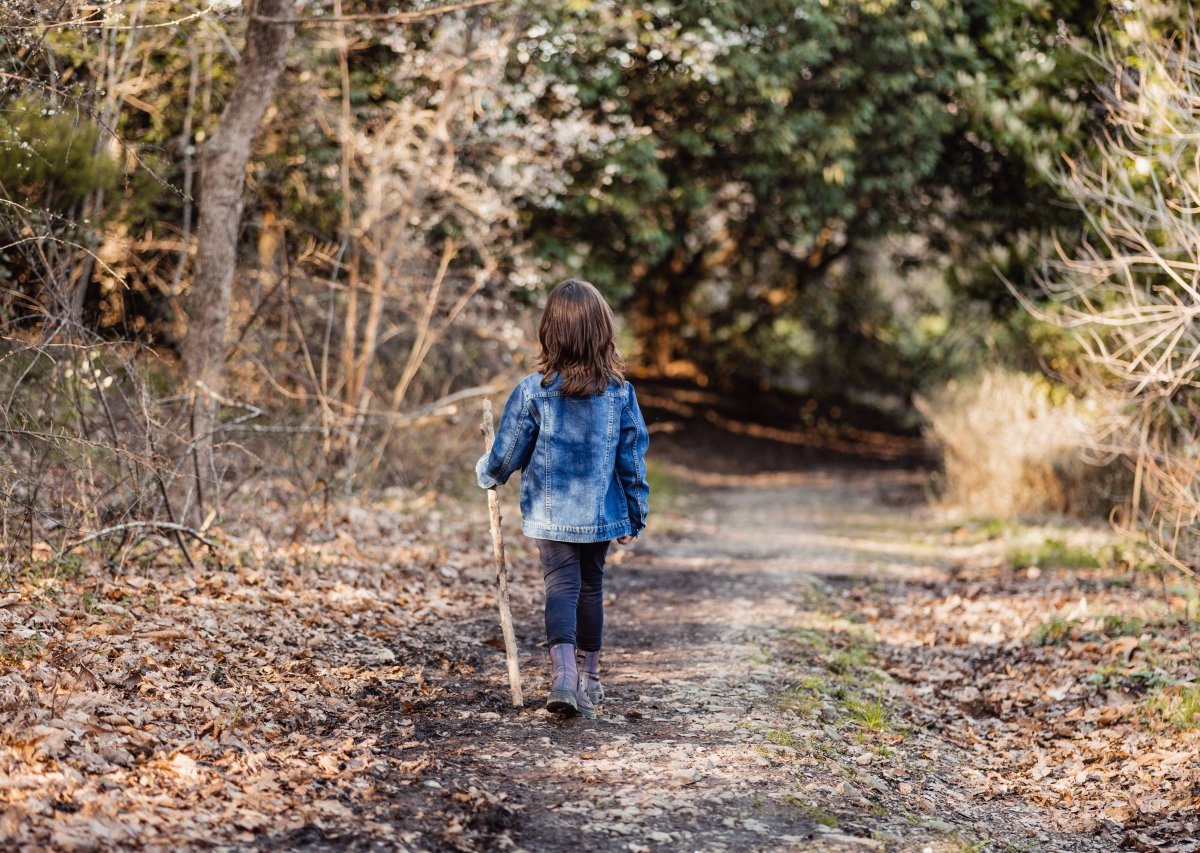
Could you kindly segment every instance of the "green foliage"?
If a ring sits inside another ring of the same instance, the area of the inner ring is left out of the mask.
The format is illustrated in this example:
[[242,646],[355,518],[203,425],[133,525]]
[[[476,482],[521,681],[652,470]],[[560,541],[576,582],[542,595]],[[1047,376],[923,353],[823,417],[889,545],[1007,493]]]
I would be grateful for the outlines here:
[[1094,690],[1116,689],[1136,694],[1144,694],[1159,691],[1170,682],[1164,670],[1156,667],[1127,671],[1125,667],[1115,661],[1100,665],[1094,672],[1082,678],[1084,683]]
[[826,662],[826,667],[832,672],[839,675],[849,675],[867,666],[871,660],[871,649],[853,637],[849,644],[835,652]]
[[1190,731],[1200,728],[1200,685],[1181,685],[1166,689],[1150,701],[1149,707],[1158,717],[1181,731]]
[[768,742],[800,751],[805,747],[804,743],[794,735],[787,731],[774,729],[767,732],[765,737]]
[[[582,147],[553,182],[519,197],[524,217],[510,257],[491,242],[507,268],[535,269],[530,259],[594,279],[631,311],[643,357],[660,366],[683,357],[715,376],[888,394],[899,399],[997,357],[1024,369],[1045,363],[1068,377],[1079,354],[1070,340],[1024,320],[995,271],[1027,290],[1050,227],[1078,224],[1050,178],[1061,153],[1077,153],[1090,138],[1090,82],[1079,47],[1108,9],[1100,0],[781,0],[632,4],[598,0],[560,4],[541,0],[514,13],[497,7],[476,13],[483,33],[497,21],[520,31],[508,50],[480,41],[478,52],[509,50],[501,86],[480,76],[461,83],[478,89],[478,134],[453,143],[486,185],[493,154],[527,165],[564,141],[604,128],[603,143]],[[61,27],[46,36],[43,81],[60,80],[84,110],[100,108],[129,148],[177,189],[216,124],[234,78],[235,58],[191,19],[176,27],[112,32],[102,49],[97,31]],[[4,189],[65,213],[93,190],[106,189],[104,209],[92,215],[158,248],[122,268],[139,316],[170,340],[178,292],[176,239],[189,204],[133,161],[92,154],[112,148],[83,111],[43,116],[44,104],[27,94],[0,113],[0,179]],[[343,82],[334,43],[321,28],[301,28],[290,73],[260,137],[246,180],[246,252],[266,219],[283,227],[294,261],[317,258],[343,273],[352,255],[339,242],[342,210],[362,193],[361,176],[351,177],[351,199],[343,198],[339,116]],[[402,104],[436,108],[445,80],[436,72],[440,35],[464,20],[447,17],[396,29],[351,25],[347,91],[354,133],[369,136]],[[431,196],[414,202],[415,235],[436,243],[462,222],[426,215],[442,206],[460,216],[455,200]],[[135,99],[111,101],[110,56],[128,51],[140,80]],[[233,7],[214,11],[236,45],[242,23]],[[297,300],[318,319],[301,334],[324,337],[325,307]],[[358,5],[365,14],[391,7],[372,0]],[[166,7],[146,11],[154,25]]]
[[802,686],[800,687],[789,687],[782,692],[777,700],[776,705],[780,711],[792,713],[804,717],[809,715],[821,706],[821,696],[817,689],[811,686]]
[[1160,668],[1138,670],[1128,674],[1125,679],[1127,683],[1133,685],[1133,689],[1139,692],[1144,692],[1162,687],[1167,683],[1167,676]]
[[20,198],[25,206],[45,209],[65,215],[89,194],[99,190],[113,190],[120,175],[119,165],[107,152],[107,146],[99,145],[100,130],[87,116],[29,98],[15,101],[0,113],[0,187],[7,198]]
[[874,699],[864,699],[858,698],[847,701],[846,705],[851,712],[852,718],[859,726],[874,732],[882,732],[890,730],[892,723],[892,713],[883,703],[882,696],[877,694]]
[[[706,368],[787,377],[800,370],[854,385],[911,390],[935,368],[964,359],[970,350],[957,335],[960,296],[985,301],[987,313],[1011,307],[994,267],[1021,281],[1047,227],[1069,220],[1045,175],[1058,151],[1075,149],[1085,121],[1086,73],[1066,37],[1091,30],[1102,8],[1096,2],[848,2],[806,3],[760,0],[742,4],[704,2],[631,8],[614,2],[579,3],[547,13],[547,29],[517,45],[516,61],[541,64],[577,91],[583,112],[630,121],[633,128],[599,157],[575,164],[572,192],[533,214],[534,236],[545,257],[586,271],[618,297],[630,297],[648,355],[660,365],[679,355],[706,363]],[[878,286],[886,266],[905,278],[912,310],[895,310],[907,297]],[[920,239],[881,246],[878,239],[897,233]]]
[[32,558],[27,563],[24,573],[26,579],[30,582],[41,584],[50,583],[61,580],[78,580],[84,576],[83,559],[78,553],[67,553],[54,556],[48,559]]
[[19,666],[23,661],[36,657],[40,652],[43,646],[43,637],[38,633],[34,632],[28,636],[9,635],[0,639],[0,666]]
[[1147,627],[1146,621],[1138,617],[1109,613],[1102,617],[1101,631],[1106,637],[1113,638],[1128,636],[1140,636]]
[[[738,4],[702,2],[634,10],[616,3],[595,3],[550,17],[556,27],[536,43],[522,45],[526,55],[542,57],[564,83],[578,86],[584,109],[631,117],[640,131],[612,148],[602,162],[580,163],[577,185],[599,189],[569,198],[556,223],[568,235],[587,222],[593,229],[589,260],[619,292],[631,284],[621,278],[632,254],[649,279],[670,271],[657,268],[689,239],[703,238],[710,216],[732,213],[727,234],[708,239],[740,238],[767,252],[775,241],[796,242],[795,257],[824,256],[838,236],[821,230],[852,221],[878,228],[890,206],[906,207],[905,198],[936,165],[939,149],[922,144],[950,124],[939,93],[953,82],[940,4],[858,3],[801,4],[785,2]],[[747,197],[741,211],[736,200],[722,198],[732,181]]]
[[1078,620],[1064,618],[1060,616],[1054,616],[1049,620],[1036,627],[1033,632],[1031,638],[1034,645],[1043,646],[1050,646],[1065,645],[1070,639],[1073,628],[1078,624]]

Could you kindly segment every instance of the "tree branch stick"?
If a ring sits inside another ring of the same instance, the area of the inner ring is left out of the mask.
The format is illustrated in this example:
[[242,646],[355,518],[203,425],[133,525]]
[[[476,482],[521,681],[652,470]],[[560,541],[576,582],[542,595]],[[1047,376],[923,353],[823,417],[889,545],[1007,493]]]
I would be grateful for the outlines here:
[[[497,489],[488,489],[491,532],[498,585],[498,601],[513,703],[513,707],[523,707],[523,701],[516,642],[509,603],[508,579]],[[485,453],[490,451],[494,442],[493,414],[490,398],[483,401],[483,416],[481,429],[485,438]]]

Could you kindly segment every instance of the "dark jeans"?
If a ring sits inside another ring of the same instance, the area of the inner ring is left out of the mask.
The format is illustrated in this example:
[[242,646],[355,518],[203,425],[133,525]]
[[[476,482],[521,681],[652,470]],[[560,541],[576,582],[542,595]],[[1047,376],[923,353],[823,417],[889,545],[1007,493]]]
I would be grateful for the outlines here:
[[600,651],[603,632],[603,576],[606,554],[610,543],[606,541],[593,543],[571,543],[537,539],[545,584],[545,626],[550,646],[566,643],[585,651]]

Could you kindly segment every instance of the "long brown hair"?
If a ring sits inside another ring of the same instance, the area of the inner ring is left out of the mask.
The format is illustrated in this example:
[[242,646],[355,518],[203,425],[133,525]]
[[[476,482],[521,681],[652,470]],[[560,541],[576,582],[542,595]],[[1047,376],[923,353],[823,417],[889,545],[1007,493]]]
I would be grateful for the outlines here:
[[544,376],[541,384],[548,385],[557,374],[562,376],[561,393],[571,396],[582,396],[602,393],[612,380],[623,381],[625,365],[616,348],[613,312],[601,293],[589,282],[569,278],[556,285],[551,292],[540,323],[538,335],[542,350],[534,365]]

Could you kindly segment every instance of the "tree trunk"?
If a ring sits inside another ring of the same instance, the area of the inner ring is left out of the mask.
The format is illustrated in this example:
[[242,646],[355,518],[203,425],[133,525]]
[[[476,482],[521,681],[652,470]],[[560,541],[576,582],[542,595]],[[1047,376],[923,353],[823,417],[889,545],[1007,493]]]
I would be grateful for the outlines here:
[[248,0],[246,43],[239,61],[235,86],[217,128],[201,151],[195,274],[186,303],[188,326],[182,349],[185,372],[191,388],[194,493],[188,503],[191,516],[200,517],[206,500],[203,483],[218,480],[213,457],[213,433],[222,389],[232,285],[243,206],[245,172],[253,141],[280,78],[294,26],[262,19],[294,17],[296,0]]

